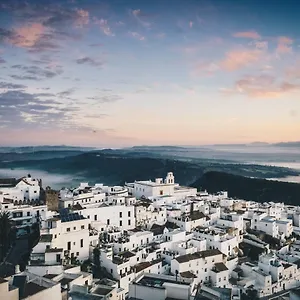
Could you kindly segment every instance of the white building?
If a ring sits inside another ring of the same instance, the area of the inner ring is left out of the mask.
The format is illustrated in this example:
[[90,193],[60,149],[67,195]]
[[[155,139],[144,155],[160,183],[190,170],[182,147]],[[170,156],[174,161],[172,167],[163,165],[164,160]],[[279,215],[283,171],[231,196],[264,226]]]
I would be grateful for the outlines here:
[[114,228],[121,228],[125,230],[135,229],[135,210],[134,206],[116,205],[108,205],[104,203],[102,205],[92,206],[94,207],[86,206],[85,208],[76,210],[78,213],[88,219],[93,227],[100,230],[108,230]]
[[[223,267],[224,263],[223,253],[216,249],[212,250],[207,250],[181,256],[177,257],[171,261],[171,271],[173,275],[180,274],[178,275],[185,274],[185,272],[189,272],[193,274],[197,279],[197,283],[207,283],[212,282],[219,285],[220,284],[223,286],[228,284],[229,276],[228,270],[226,266]],[[219,278],[222,274],[222,281],[219,282]],[[217,274],[221,272],[220,276]]]
[[23,227],[30,226],[34,223],[38,222],[42,222],[46,220],[48,211],[47,212],[47,207],[46,205],[42,205],[34,206],[25,204],[23,205],[14,205],[13,203],[3,202],[1,203],[0,204],[0,211],[7,211],[10,215],[11,219],[15,224],[17,228],[21,228]]
[[163,196],[173,196],[178,199],[181,199],[188,196],[196,196],[197,189],[193,188],[179,186],[179,184],[175,183],[175,179],[173,173],[169,172],[165,179],[160,178],[156,178],[155,181],[150,180],[142,181],[136,181],[133,183],[126,183],[126,187],[128,188],[129,193],[130,193],[137,198],[155,198]]
[[180,279],[174,276],[161,275],[151,274],[142,274],[133,281],[129,286],[129,299],[157,300],[176,299],[192,299],[195,295],[194,280],[189,278]]
[[[75,257],[81,261],[85,260],[89,258],[89,247],[91,240],[89,233],[89,225],[90,221],[77,213],[68,213],[59,215],[47,220],[47,227],[42,231],[52,236],[51,245],[51,249],[63,249],[64,257],[68,257],[72,258]],[[40,246],[38,244],[36,247]]]
[[30,175],[26,177],[23,177],[19,179],[0,179],[0,190],[3,194],[4,199],[10,200],[15,204],[31,204],[38,203],[40,199],[41,180],[33,178],[32,179]]

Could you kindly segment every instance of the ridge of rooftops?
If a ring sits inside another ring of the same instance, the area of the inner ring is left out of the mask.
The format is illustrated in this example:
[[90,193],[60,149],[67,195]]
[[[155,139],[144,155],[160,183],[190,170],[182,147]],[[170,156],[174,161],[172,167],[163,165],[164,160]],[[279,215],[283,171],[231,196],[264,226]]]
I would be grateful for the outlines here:
[[206,250],[197,252],[190,254],[188,254],[176,257],[175,260],[176,260],[180,263],[182,263],[197,259],[202,258],[204,258],[217,255],[223,255],[223,254],[220,250],[216,249],[209,249],[211,250]]

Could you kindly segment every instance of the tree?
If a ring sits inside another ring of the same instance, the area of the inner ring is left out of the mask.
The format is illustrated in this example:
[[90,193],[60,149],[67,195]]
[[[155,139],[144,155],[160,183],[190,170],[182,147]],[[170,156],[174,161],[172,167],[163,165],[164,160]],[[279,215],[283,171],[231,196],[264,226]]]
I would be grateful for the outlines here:
[[5,212],[0,212],[0,260],[1,261],[3,260],[13,240],[13,226],[12,221],[8,212],[4,211]]

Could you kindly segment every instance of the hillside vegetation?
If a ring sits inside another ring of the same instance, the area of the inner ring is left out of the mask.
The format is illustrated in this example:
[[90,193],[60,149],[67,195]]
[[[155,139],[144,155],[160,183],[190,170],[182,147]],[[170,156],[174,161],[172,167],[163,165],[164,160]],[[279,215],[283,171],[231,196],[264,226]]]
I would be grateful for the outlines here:
[[296,205],[300,205],[300,184],[274,181],[263,179],[256,179],[220,172],[216,172],[207,172],[192,184],[190,185],[203,190],[205,189],[212,194],[222,190],[228,191],[230,197],[261,202],[261,203],[270,201],[277,202],[283,202],[287,204]]

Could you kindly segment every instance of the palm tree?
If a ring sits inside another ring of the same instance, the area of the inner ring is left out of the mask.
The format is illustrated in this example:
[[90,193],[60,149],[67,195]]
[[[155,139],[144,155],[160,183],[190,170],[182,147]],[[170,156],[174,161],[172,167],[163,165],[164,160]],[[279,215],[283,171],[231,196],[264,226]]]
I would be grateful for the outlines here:
[[5,211],[1,212],[0,213],[0,257],[0,261],[2,261],[8,250],[13,238],[12,236],[13,230],[12,221],[9,213]]

